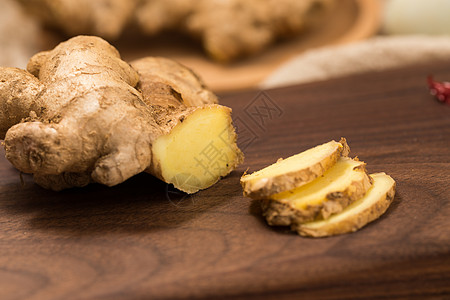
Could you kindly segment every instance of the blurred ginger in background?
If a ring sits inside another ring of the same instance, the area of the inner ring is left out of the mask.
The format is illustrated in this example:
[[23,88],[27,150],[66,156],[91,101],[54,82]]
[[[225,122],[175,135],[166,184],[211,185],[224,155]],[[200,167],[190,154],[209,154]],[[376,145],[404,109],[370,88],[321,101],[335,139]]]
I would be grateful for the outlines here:
[[[24,68],[28,60],[34,53],[51,48],[57,43],[75,35],[84,34],[101,36],[114,44],[124,45],[135,55],[166,55],[166,51],[151,52],[159,43],[149,39],[155,35],[173,37],[187,36],[203,49],[205,60],[193,59],[192,51],[186,56],[173,57],[183,63],[195,69],[214,90],[222,90],[252,87],[266,79],[262,86],[267,87],[298,83],[302,80],[320,80],[353,72],[377,70],[418,61],[420,57],[441,59],[447,55],[450,43],[450,17],[450,0],[244,0],[35,0],[0,0],[0,65]],[[323,26],[334,27],[331,17],[338,16],[343,7],[349,7],[357,14],[362,7],[377,8],[372,13],[374,28],[354,39],[333,40],[325,34],[326,43],[319,44],[312,34],[322,32],[309,29]],[[181,50],[192,49],[188,39],[184,39],[174,46]],[[397,38],[390,36],[399,34],[428,35],[428,37]],[[362,38],[366,39],[365,45],[350,43]],[[314,42],[302,44],[294,41],[304,41],[304,37]],[[277,51],[290,43],[289,51]],[[346,48],[334,48],[341,43],[347,43]],[[430,35],[442,35],[431,39]],[[371,36],[378,33],[382,34],[374,38]]]
[[128,28],[134,28],[138,30],[144,35],[154,35],[167,30],[181,31],[200,40],[208,55],[218,61],[227,62],[237,58],[259,52],[277,39],[296,35],[321,15],[324,10],[329,7],[334,0],[248,0],[244,1],[236,0],[223,1],[219,0],[108,0],[19,0],[23,7],[31,14],[47,25],[62,31],[70,36],[81,34],[97,35],[110,40],[116,39]]

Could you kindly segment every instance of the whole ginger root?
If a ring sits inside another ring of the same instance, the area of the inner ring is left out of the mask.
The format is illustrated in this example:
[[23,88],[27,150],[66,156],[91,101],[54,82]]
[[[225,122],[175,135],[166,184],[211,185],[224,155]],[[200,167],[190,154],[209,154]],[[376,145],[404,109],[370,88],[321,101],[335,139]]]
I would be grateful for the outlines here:
[[[192,193],[208,187],[233,170],[242,161],[243,156],[236,144],[236,135],[231,122],[231,109],[217,104],[217,99],[191,70],[172,61],[161,58],[148,58],[133,62],[134,68],[122,60],[117,50],[100,37],[79,36],[62,43],[50,51],[38,53],[29,60],[27,71],[11,68],[0,68],[0,139],[4,139],[7,159],[20,171],[33,174],[35,181],[43,187],[55,190],[86,185],[92,181],[111,186],[118,184],[143,171],[149,172],[185,192]],[[212,145],[220,154],[220,160],[202,161],[202,152]]]

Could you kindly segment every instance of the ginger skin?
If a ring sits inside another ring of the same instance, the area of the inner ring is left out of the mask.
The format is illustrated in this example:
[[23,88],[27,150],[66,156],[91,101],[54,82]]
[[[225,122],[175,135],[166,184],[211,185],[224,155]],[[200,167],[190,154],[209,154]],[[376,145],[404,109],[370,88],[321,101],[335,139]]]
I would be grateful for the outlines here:
[[[18,69],[0,68],[0,105],[10,111],[17,111],[12,119],[8,114],[0,115],[0,128],[4,131],[9,127],[4,137],[4,142],[7,159],[22,172],[34,174],[35,181],[43,187],[58,190],[75,186],[83,186],[91,182],[96,182],[110,186],[118,184],[143,171],[159,170],[166,163],[154,157],[152,146],[160,137],[170,135],[172,129],[176,127],[176,118],[182,115],[187,118],[194,109],[183,105],[174,110],[160,110],[161,106],[151,104],[157,97],[149,95],[144,97],[135,87],[151,85],[141,78],[136,70],[121,59],[117,50],[101,38],[86,36],[79,36],[62,43],[52,50],[39,53],[32,57],[27,67],[29,73]],[[235,136],[230,136],[229,142],[234,145],[235,156],[230,156],[229,167],[225,172],[215,174],[215,181],[229,173],[242,159],[242,155],[235,143]],[[169,108],[184,95],[167,84],[166,89],[174,91],[158,100]],[[197,105],[217,102],[215,96],[205,88],[204,97]],[[200,185],[186,190],[193,192],[209,186]],[[160,119],[173,120],[170,125],[161,124]],[[13,100],[7,97],[8,92],[16,96]],[[187,69],[178,64],[179,69]],[[25,122],[18,123],[23,117]],[[222,106],[216,105],[222,112]],[[176,186],[184,191],[183,186]],[[145,70],[145,64],[141,67]]]
[[0,103],[0,139],[4,139],[7,130],[12,126],[18,123],[23,119],[29,117],[30,112],[40,112],[42,105],[39,100],[34,97],[28,97],[28,95],[37,95],[43,90],[43,86],[36,77],[24,70],[20,70],[15,68],[2,68],[2,72],[0,72],[0,99],[3,99]]
[[33,99],[43,104],[44,109],[42,113],[37,113],[37,121],[20,123],[10,128],[5,137],[6,158],[21,171],[27,173],[32,173],[36,176],[55,175],[67,173],[82,173],[89,172],[94,181],[110,186],[117,184],[142,171],[149,165],[151,157],[150,145],[152,137],[159,129],[153,121],[144,115],[147,109],[140,94],[134,88],[140,77],[130,66],[120,59],[118,52],[106,42],[98,38],[86,37],[76,37],[57,46],[54,50],[40,53],[31,58],[27,69],[39,79],[42,91],[38,93],[24,94],[24,98]]

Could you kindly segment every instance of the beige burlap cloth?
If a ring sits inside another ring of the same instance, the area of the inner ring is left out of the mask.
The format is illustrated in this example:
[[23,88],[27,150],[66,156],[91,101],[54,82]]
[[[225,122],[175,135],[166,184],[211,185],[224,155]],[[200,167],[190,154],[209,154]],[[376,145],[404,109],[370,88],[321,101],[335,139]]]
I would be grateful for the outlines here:
[[364,41],[338,46],[332,46],[310,50],[294,58],[281,66],[270,75],[260,84],[260,88],[270,88],[335,78],[353,74],[375,71],[380,71],[429,62],[450,62],[450,36],[379,36]]

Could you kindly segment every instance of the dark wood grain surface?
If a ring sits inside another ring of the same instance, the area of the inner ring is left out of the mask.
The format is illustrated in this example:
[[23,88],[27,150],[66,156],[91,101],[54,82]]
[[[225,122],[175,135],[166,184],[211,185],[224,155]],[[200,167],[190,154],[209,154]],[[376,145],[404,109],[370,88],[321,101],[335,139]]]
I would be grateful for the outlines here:
[[[222,103],[231,106],[240,135],[239,141],[246,154],[246,161],[239,169],[209,189],[190,196],[177,193],[170,187],[143,173],[112,189],[96,185],[57,193],[44,190],[34,184],[29,176],[23,175],[23,184],[18,172],[2,157],[0,161],[0,299],[211,299],[224,298],[247,299],[280,299],[284,298],[309,299],[450,299],[450,105],[441,105],[427,93],[425,77],[432,72],[438,80],[450,79],[450,64],[421,66],[399,70],[355,76],[341,79],[261,92],[247,91],[222,96]],[[248,166],[252,171],[284,157],[341,136],[346,137],[354,155],[367,162],[370,172],[385,171],[397,181],[397,192],[394,202],[385,215],[356,233],[322,239],[302,238],[283,228],[271,228],[262,220],[258,203],[241,196],[239,177]]]

